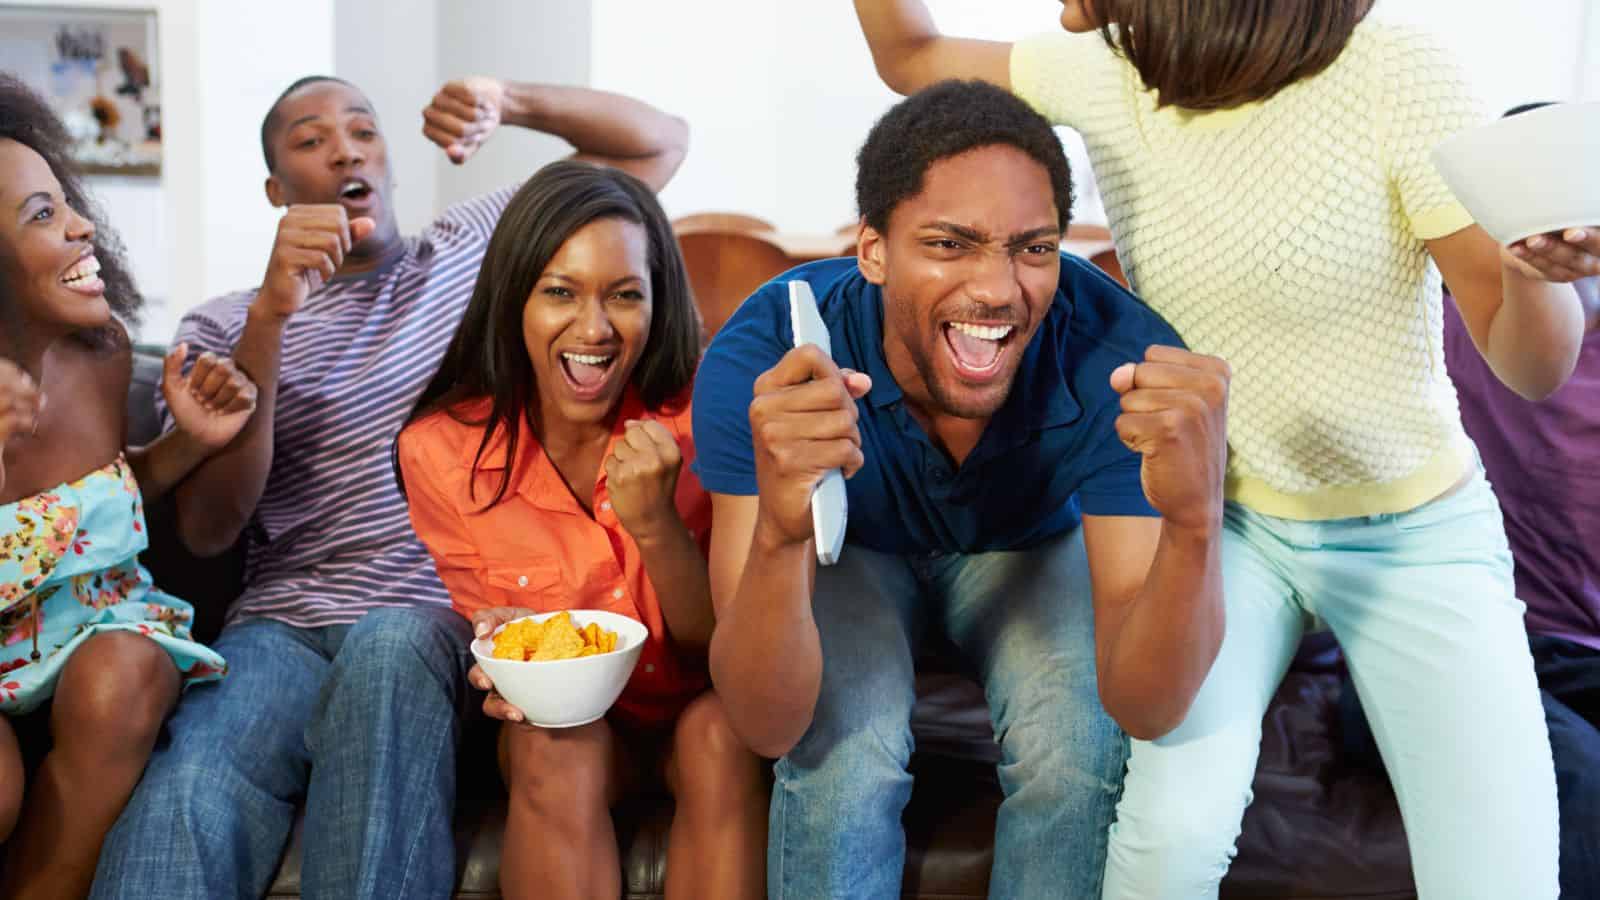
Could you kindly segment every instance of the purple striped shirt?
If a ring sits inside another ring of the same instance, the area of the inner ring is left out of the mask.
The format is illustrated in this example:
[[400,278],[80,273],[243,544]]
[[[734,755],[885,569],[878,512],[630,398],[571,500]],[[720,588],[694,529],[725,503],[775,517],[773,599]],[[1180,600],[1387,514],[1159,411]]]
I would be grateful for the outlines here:
[[[420,394],[434,374],[465,310],[493,228],[516,188],[509,187],[450,208],[418,237],[405,239],[405,252],[377,271],[330,281],[312,294],[286,327],[283,339],[272,464],[265,491],[247,529],[246,588],[229,613],[229,621],[263,616],[303,628],[350,623],[374,608],[451,603],[428,554],[415,535],[391,471],[390,446]],[[189,342],[192,351],[230,355],[240,338],[255,289],[217,297],[184,316],[176,340]],[[159,409],[166,429],[174,425],[164,405]]]

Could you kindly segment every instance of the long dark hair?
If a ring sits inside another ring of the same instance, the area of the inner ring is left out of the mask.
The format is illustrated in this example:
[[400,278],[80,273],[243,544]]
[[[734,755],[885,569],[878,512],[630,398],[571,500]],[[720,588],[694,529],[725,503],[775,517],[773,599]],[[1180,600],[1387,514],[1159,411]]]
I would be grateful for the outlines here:
[[1355,29],[1371,10],[1375,0],[1092,0],[1104,39],[1136,68],[1147,88],[1158,91],[1158,104],[1196,110],[1225,109],[1268,98],[1289,85],[1324,70],[1341,54]]
[[[420,397],[406,424],[443,410],[457,417],[459,404],[482,397],[492,401],[489,413],[480,419],[457,419],[484,429],[472,467],[475,473],[497,430],[506,433],[508,460],[516,460],[521,420],[538,430],[536,388],[522,327],[524,309],[536,283],[560,248],[579,230],[597,219],[616,218],[641,225],[647,233],[653,312],[650,334],[630,379],[645,406],[653,411],[681,395],[691,382],[699,359],[700,324],[683,261],[670,222],[648,186],[620,170],[571,161],[551,163],[533,175],[511,199],[492,234],[468,307],[438,370]],[[500,503],[509,488],[513,467],[508,465],[488,508]],[[402,493],[405,485],[396,457],[396,471]]]
[[[144,300],[136,288],[126,263],[123,245],[85,189],[81,171],[71,157],[72,141],[63,124],[44,99],[12,74],[0,72],[0,139],[12,139],[26,146],[43,158],[61,185],[67,205],[94,224],[96,234],[93,242],[108,305],[116,316],[128,325],[137,324]],[[0,323],[11,323],[21,313],[5,272],[4,257],[10,253],[0,247]],[[101,349],[112,348],[122,341],[122,329],[114,325],[77,333],[74,337],[84,344]]]

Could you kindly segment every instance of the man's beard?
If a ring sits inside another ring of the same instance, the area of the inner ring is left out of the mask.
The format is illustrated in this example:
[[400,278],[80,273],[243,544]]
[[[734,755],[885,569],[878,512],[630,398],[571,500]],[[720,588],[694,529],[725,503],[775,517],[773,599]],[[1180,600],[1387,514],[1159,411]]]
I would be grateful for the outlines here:
[[[1009,395],[1014,372],[996,390],[991,386],[975,396],[959,389],[951,392],[939,378],[934,361],[923,344],[908,344],[911,358],[934,406],[928,413],[965,419],[989,419],[1004,405]],[[946,341],[941,329],[935,340]],[[948,352],[943,348],[934,348],[934,354]]]

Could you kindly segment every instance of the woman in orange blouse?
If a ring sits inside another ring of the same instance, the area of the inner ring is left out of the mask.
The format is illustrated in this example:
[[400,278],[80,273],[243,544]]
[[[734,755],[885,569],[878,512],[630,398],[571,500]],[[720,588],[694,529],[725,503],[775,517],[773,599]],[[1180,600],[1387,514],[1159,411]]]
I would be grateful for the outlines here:
[[667,895],[680,898],[763,897],[767,803],[763,763],[736,738],[708,681],[704,659],[714,623],[706,563],[710,523],[710,499],[685,464],[693,458],[689,400],[699,345],[699,326],[682,261],[666,217],[648,188],[625,173],[566,161],[541,170],[515,195],[493,234],[466,314],[442,363],[397,442],[397,458],[415,529],[429,549],[458,610],[472,619],[478,635],[523,614],[573,608],[604,609],[639,619],[650,634],[626,691],[604,719],[573,729],[545,729],[526,724],[476,667],[471,680],[486,691],[485,713],[501,720],[500,758],[511,796],[500,884],[507,897],[616,897],[620,892],[620,862],[609,809],[661,775],[677,801],[668,851]]

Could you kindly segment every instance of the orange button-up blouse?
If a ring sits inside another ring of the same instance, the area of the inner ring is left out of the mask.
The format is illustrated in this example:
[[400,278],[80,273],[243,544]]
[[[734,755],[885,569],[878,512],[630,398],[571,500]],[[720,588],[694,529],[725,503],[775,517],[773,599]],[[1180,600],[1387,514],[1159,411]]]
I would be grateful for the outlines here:
[[[592,518],[580,505],[528,426],[523,422],[511,482],[502,502],[486,510],[509,463],[503,431],[497,433],[473,472],[483,427],[464,424],[442,410],[407,427],[399,438],[399,457],[414,529],[429,550],[456,609],[469,619],[477,610],[500,606],[525,607],[541,613],[569,609],[600,609],[632,617],[646,625],[650,634],[630,680],[614,709],[636,725],[655,727],[668,725],[709,682],[703,660],[687,658],[675,648],[637,545],[612,511],[603,465],[594,488]],[[683,460],[675,494],[678,513],[705,555],[710,550],[711,500],[689,467],[694,455],[688,395],[656,412],[647,411],[631,386],[623,399],[607,457],[629,419],[656,419],[676,437]],[[490,405],[486,399],[457,406],[456,414],[470,420],[484,418]]]

